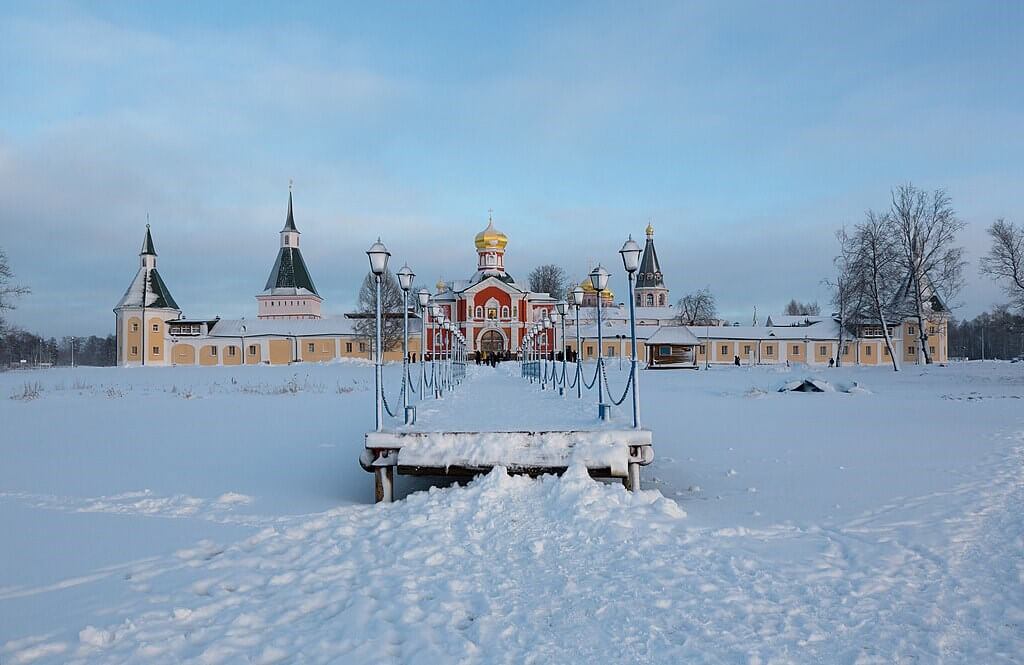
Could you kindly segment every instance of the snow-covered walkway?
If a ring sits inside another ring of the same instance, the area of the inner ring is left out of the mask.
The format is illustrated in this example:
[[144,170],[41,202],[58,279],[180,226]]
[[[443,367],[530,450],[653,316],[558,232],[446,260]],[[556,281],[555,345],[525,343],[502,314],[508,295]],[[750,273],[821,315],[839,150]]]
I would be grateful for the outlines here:
[[[518,431],[526,429],[534,431],[567,430],[594,430],[614,426],[627,426],[631,423],[624,414],[606,425],[597,418],[596,391],[584,392],[583,399],[577,399],[574,391],[562,397],[551,389],[541,390],[539,383],[531,383],[520,375],[520,365],[515,362],[504,362],[495,367],[468,365],[466,379],[440,401],[429,397],[423,402],[414,402],[419,410],[417,424],[410,429],[414,431]],[[594,365],[584,365],[588,380],[592,380]],[[620,381],[618,376],[610,377],[609,381]],[[568,369],[571,380],[572,364]]]

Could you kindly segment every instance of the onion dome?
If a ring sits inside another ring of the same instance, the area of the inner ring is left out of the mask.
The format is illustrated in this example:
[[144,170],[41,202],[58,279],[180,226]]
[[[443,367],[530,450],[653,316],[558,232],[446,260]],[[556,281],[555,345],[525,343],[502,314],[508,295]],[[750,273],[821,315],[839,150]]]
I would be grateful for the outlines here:
[[503,233],[495,228],[493,224],[493,218],[489,216],[489,223],[486,229],[478,233],[475,237],[475,245],[477,249],[483,249],[492,248],[505,249],[509,238]]
[[646,228],[646,233],[647,237],[653,237],[654,230],[652,224],[649,222],[648,226]]
[[[596,293],[596,290],[589,277],[581,282],[580,286],[586,294],[592,294]],[[609,300],[614,298],[614,295],[611,289],[606,288],[600,296],[604,299]]]
[[436,286],[436,288],[439,293],[442,293],[446,291],[446,284],[441,276]]

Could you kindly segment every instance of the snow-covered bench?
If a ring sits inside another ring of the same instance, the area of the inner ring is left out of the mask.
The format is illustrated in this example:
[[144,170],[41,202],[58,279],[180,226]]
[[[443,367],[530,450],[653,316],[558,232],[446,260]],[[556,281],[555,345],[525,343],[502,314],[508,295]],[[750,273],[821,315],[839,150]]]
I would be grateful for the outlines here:
[[393,501],[394,473],[412,475],[469,476],[487,472],[497,466],[503,466],[511,473],[535,475],[564,472],[571,464],[583,463],[593,477],[622,478],[629,489],[639,489],[639,467],[653,462],[652,436],[649,430],[601,430],[441,432],[421,431],[373,432],[366,433],[364,450],[360,457],[362,468],[375,474],[376,501]]

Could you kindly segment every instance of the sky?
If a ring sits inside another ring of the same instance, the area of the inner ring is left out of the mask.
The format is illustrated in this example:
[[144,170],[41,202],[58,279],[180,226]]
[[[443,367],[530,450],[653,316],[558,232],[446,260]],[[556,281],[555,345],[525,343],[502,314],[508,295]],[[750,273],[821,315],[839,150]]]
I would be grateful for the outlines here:
[[1024,223],[1024,45],[1024,3],[1008,2],[406,3],[0,2],[0,241],[18,281],[33,290],[8,317],[12,323],[48,336],[113,333],[115,306],[137,271],[139,250],[149,218],[164,280],[187,317],[256,317],[257,300],[276,256],[291,178],[303,253],[328,313],[351,311],[368,264],[364,252],[379,235],[392,253],[393,270],[408,262],[423,285],[471,276],[475,268],[474,238],[493,208],[495,225],[510,237],[505,267],[522,281],[537,264],[557,263],[577,282],[599,261],[612,270],[616,300],[623,300],[627,284],[617,251],[630,233],[639,240],[650,219],[671,299],[710,286],[726,319],[749,323],[755,306],[761,321],[793,298],[829,305],[824,279],[832,276],[836,230],[887,206],[892,187],[945,188],[963,222],[967,285],[952,300],[957,317],[971,317],[1005,300],[998,286],[977,274],[977,261],[989,248],[985,228],[999,217]]

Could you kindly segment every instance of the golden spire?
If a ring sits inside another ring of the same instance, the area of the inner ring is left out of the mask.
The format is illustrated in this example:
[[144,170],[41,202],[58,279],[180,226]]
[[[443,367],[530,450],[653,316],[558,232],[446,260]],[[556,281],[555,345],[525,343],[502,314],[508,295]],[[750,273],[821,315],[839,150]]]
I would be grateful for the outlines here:
[[439,275],[439,280],[436,286],[437,289],[439,293],[444,292],[446,289],[446,285],[444,281],[442,276]]
[[654,229],[651,223],[651,218],[648,218],[648,224],[646,228],[646,234],[648,238],[649,238],[653,237]]

